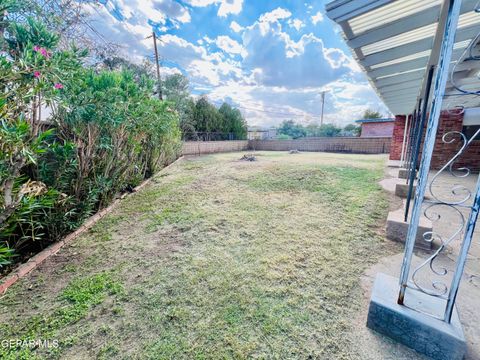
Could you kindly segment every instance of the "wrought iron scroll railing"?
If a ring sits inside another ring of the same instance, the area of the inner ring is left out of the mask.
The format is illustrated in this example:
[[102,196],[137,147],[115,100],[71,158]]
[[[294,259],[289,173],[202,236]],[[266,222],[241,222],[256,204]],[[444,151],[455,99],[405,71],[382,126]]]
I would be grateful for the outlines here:
[[[462,185],[452,185],[447,195],[438,192],[438,180],[447,175],[456,178],[464,178],[470,175],[468,167],[455,165],[475,138],[480,138],[480,129],[470,139],[458,131],[450,131],[443,136],[442,141],[447,144],[459,143],[459,149],[429,181],[430,167],[447,80],[458,90],[459,94],[480,95],[480,91],[469,91],[462,89],[455,84],[454,74],[449,74],[449,68],[460,9],[461,1],[451,0],[449,4],[448,13],[443,31],[443,39],[438,56],[437,68],[429,68],[425,91],[412,122],[410,145],[406,153],[406,159],[409,171],[408,175],[409,195],[405,216],[408,216],[410,200],[413,194],[413,181],[417,172],[421,143],[423,141],[418,177],[407,236],[400,278],[399,304],[409,306],[405,302],[407,290],[418,291],[441,300],[444,306],[442,314],[434,314],[423,311],[429,315],[441,318],[444,322],[450,322],[460,282],[465,266],[480,207],[480,176],[474,191]],[[449,228],[442,234],[434,224],[433,230],[423,234],[423,239],[428,242],[438,243],[438,248],[428,255],[416,266],[412,265],[413,250],[417,236],[419,221],[422,215],[436,223],[443,220],[441,213],[447,210],[456,219],[454,227]],[[449,269],[439,261],[441,255],[453,242],[462,240],[453,268]],[[467,57],[471,60],[480,60],[473,56],[472,49],[479,40],[477,36],[467,48],[466,55],[461,57],[458,63]],[[428,191],[429,199],[424,198]],[[455,65],[450,71],[455,72]],[[434,86],[430,92],[430,84]],[[464,108],[460,106],[455,111]]]

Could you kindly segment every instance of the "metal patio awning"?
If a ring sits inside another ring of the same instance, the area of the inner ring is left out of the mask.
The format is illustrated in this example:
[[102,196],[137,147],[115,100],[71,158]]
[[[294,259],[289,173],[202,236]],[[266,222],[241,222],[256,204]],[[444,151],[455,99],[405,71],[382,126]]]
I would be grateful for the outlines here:
[[[427,76],[427,68],[431,65],[435,66],[436,52],[440,46],[441,36],[436,36],[438,26],[442,21],[444,8],[442,0],[335,0],[326,5],[327,16],[340,25],[347,43],[360,66],[366,73],[371,84],[385,104],[393,114],[411,114],[416,107]],[[447,83],[446,94],[447,98],[443,107],[453,108],[461,104],[464,108],[480,106],[480,97],[476,95],[467,95],[458,90],[475,91],[480,90],[480,81],[478,76],[480,68],[480,61],[474,61],[479,53],[477,44],[480,31],[480,13],[474,11],[480,0],[463,0],[459,20],[450,70],[453,74],[453,82]]]

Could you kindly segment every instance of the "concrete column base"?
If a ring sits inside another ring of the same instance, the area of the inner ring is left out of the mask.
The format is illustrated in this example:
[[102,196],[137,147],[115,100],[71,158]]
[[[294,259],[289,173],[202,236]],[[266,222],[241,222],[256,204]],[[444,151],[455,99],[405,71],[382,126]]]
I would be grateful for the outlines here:
[[409,171],[409,169],[400,168],[398,174],[398,178],[403,179],[407,179]]
[[453,313],[451,324],[412,309],[417,309],[421,311],[430,313],[438,317],[442,317],[445,306],[445,300],[429,296],[421,292],[408,289],[405,295],[405,305],[398,305],[397,300],[399,289],[399,279],[379,273],[376,278],[372,293],[367,320],[367,327],[393,339],[425,355],[437,360],[458,360],[463,359],[467,348],[463,332],[456,308]]
[[[389,212],[387,219],[386,231],[386,235],[388,239],[399,242],[404,243],[406,239],[408,230],[409,223],[404,221],[404,209],[402,208],[397,210]],[[415,247],[420,248],[426,250],[432,250],[432,243],[424,240],[423,235],[425,232],[432,231],[432,222],[424,217],[421,217],[419,223],[416,240],[415,243]]]
[[[401,198],[407,198],[407,196],[409,188],[409,184],[406,184],[402,182],[403,183],[397,183],[396,186],[395,191],[395,195]],[[412,194],[412,198],[415,193],[416,188],[416,184],[413,185]]]

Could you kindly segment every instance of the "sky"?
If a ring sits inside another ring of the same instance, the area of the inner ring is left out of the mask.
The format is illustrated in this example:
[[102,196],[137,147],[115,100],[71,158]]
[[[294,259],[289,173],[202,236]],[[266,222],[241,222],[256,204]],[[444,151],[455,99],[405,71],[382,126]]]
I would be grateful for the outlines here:
[[354,60],[341,35],[340,28],[324,14],[326,1],[285,0],[281,1],[251,0],[99,0],[96,5],[88,5],[93,25],[102,38],[120,44],[122,55],[138,63],[153,56],[153,39],[148,37],[154,30],[158,37],[158,48],[161,59],[162,75],[181,73],[189,79],[193,96],[205,95],[218,107],[225,101],[240,109],[250,126],[278,126],[282,121],[291,119],[306,125],[320,122],[321,106],[321,92],[326,91],[324,114],[324,122],[343,126],[359,118],[368,107],[387,115],[388,111],[369,84],[366,77]]

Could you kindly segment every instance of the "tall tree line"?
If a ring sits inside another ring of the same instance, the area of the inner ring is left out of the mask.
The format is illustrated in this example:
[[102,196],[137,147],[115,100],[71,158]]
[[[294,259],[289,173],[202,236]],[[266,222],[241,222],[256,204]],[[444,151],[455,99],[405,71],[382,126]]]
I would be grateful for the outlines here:
[[176,109],[180,117],[180,124],[184,139],[189,140],[229,140],[246,139],[247,133],[247,125],[243,116],[239,110],[226,103],[224,103],[218,108],[211,103],[205,95],[199,97],[195,99],[190,95],[188,79],[181,74],[174,74],[166,77],[163,83],[163,90],[167,100],[173,102]]

